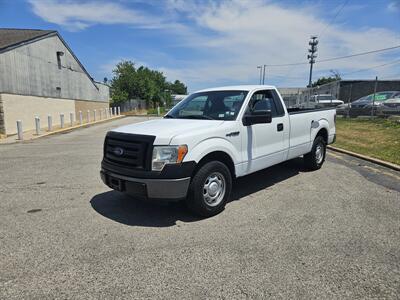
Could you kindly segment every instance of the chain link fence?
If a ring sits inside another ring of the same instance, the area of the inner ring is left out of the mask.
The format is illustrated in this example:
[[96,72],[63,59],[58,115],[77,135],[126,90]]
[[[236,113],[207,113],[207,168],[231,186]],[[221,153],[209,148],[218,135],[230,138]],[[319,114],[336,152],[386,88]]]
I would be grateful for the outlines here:
[[330,107],[336,107],[337,114],[350,117],[369,116],[388,117],[394,115],[400,115],[400,80],[387,80],[383,81],[375,80],[342,80],[311,88],[285,88],[279,89],[287,107],[313,108]]

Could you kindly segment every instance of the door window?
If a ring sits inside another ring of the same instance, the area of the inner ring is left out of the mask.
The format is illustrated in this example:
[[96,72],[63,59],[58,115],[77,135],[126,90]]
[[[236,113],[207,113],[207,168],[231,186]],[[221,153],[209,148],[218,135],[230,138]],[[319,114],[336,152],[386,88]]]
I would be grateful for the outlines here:
[[272,117],[276,117],[278,115],[277,112],[276,106],[274,101],[273,96],[270,90],[262,90],[264,91],[259,91],[254,93],[251,98],[249,104],[248,112],[258,111],[263,110],[270,110],[271,112]]

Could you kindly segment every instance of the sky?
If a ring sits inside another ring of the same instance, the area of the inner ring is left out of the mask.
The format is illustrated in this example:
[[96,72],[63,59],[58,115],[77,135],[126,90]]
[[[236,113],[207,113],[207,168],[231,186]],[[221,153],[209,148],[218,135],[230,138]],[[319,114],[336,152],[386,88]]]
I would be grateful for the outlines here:
[[[312,79],[331,75],[331,71],[339,72],[343,79],[391,79],[400,79],[400,48],[351,58],[325,62],[317,61],[400,45],[400,0],[327,0],[323,1],[267,0],[222,0],[218,1],[198,0],[122,0],[118,1],[90,0],[53,0],[0,0],[0,28],[11,28],[51,29],[59,32],[91,75],[100,82],[105,77],[112,79],[114,65],[122,60],[132,60],[138,66],[142,65],[162,71],[169,81],[179,79],[187,85],[190,92],[207,87],[242,84],[256,84],[260,81],[258,65],[267,65],[265,83],[282,87],[303,87],[308,84],[309,68],[307,61],[308,42],[311,35],[316,35],[319,39],[317,57]],[[271,66],[301,62],[306,64],[291,66]]]

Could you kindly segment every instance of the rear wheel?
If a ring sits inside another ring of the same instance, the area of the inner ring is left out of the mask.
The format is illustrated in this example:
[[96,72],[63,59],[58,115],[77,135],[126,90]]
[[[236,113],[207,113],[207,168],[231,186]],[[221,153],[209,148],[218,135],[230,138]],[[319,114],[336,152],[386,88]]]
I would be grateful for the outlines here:
[[208,217],[218,214],[224,209],[226,203],[229,198],[232,187],[232,176],[227,166],[221,162],[217,161],[212,161],[201,166],[192,179],[189,189],[189,194],[186,202],[189,209],[196,214],[201,216]]
[[323,137],[318,135],[315,139],[310,153],[304,155],[304,161],[305,165],[308,170],[317,170],[321,168],[325,160],[326,152],[326,143]]

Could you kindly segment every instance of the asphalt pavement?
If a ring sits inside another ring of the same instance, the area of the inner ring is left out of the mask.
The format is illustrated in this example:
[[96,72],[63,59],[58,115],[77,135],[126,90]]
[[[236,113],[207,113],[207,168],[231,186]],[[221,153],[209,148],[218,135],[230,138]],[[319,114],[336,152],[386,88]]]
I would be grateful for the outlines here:
[[114,298],[137,299],[266,299],[274,298],[331,299],[400,298],[400,173],[342,154],[330,152],[322,169],[315,172],[305,172],[300,158],[236,180],[232,200],[221,214],[208,219],[199,219],[188,213],[182,204],[149,203],[129,198],[111,190],[102,183],[99,176],[103,139],[108,129],[144,119],[131,117],[33,141],[0,146],[0,299],[109,299]]

